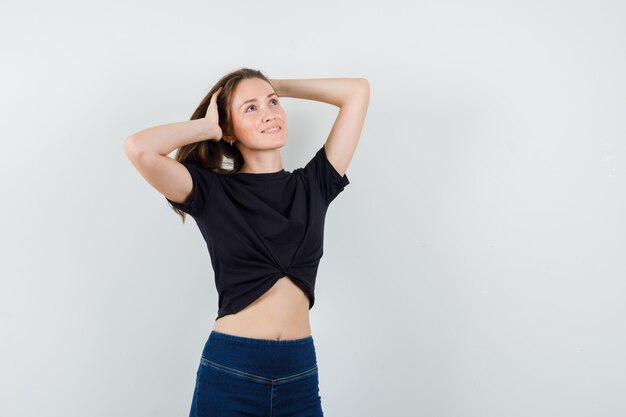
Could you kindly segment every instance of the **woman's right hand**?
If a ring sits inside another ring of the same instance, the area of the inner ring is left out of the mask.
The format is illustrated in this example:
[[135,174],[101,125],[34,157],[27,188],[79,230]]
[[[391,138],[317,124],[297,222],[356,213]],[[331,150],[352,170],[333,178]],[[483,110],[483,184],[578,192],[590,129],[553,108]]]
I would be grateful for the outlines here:
[[223,88],[220,86],[212,96],[204,118],[205,118],[207,122],[212,133],[210,139],[219,142],[222,138],[223,134],[219,124],[219,119],[217,103],[217,97]]

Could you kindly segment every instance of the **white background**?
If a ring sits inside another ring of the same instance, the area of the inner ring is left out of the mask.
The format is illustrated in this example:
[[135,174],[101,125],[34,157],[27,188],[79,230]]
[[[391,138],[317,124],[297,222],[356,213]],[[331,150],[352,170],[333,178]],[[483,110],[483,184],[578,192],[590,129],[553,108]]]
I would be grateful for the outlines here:
[[[183,225],[164,199],[137,172],[122,151],[125,137],[153,125],[186,120],[220,76],[240,67],[260,68],[270,79],[365,77],[371,85],[370,107],[361,139],[347,174],[351,182],[327,212],[325,252],[319,270],[311,319],[320,370],[320,392],[325,416],[531,417],[622,416],[626,413],[626,218],[626,6],[621,1],[443,1],[189,2],[4,2],[0,11],[2,143],[0,241],[0,417],[187,416],[201,353],[218,309],[209,255],[193,219]],[[303,165],[325,141],[339,109],[324,103],[284,98],[290,134],[282,156],[287,171]]]

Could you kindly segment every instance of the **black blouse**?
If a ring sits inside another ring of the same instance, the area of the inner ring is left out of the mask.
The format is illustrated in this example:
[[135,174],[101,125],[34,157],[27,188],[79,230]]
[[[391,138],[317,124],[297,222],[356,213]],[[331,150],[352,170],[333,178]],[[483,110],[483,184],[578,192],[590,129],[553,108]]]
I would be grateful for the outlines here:
[[298,168],[291,172],[283,170],[272,173],[249,173],[219,174],[187,162],[182,163],[190,172],[193,182],[192,192],[183,205],[167,199],[172,205],[193,217],[207,244],[215,277],[215,282],[219,297],[217,318],[239,312],[266,292],[282,277],[287,276],[309,297],[309,310],[315,303],[314,291],[317,271],[323,252],[324,223],[327,210],[334,198],[350,183],[346,175],[341,176],[330,163],[323,145],[304,168]]

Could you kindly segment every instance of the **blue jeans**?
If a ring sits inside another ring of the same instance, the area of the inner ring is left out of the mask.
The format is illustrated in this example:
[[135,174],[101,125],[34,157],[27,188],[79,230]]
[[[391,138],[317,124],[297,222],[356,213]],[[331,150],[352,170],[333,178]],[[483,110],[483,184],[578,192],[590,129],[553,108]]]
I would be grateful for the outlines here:
[[196,383],[189,417],[240,417],[244,416],[283,417],[323,417],[318,382],[318,372],[315,347],[312,336],[298,339],[282,340],[247,338],[219,332],[212,330],[204,347],[196,378]]

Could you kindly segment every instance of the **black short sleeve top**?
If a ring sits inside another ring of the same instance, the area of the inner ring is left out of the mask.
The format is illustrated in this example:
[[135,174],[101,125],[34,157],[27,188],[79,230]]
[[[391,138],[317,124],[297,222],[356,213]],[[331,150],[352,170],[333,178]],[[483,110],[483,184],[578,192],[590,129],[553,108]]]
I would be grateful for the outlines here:
[[347,175],[341,176],[327,159],[323,145],[305,166],[291,172],[283,170],[272,173],[247,173],[219,174],[187,162],[182,163],[190,172],[193,182],[192,192],[185,203],[180,204],[167,199],[171,204],[193,217],[206,243],[212,264],[218,296],[218,318],[239,312],[266,292],[281,278],[287,275],[302,289],[309,299],[309,310],[314,306],[314,292],[317,270],[323,253],[324,223],[327,210],[330,204],[349,182]]

